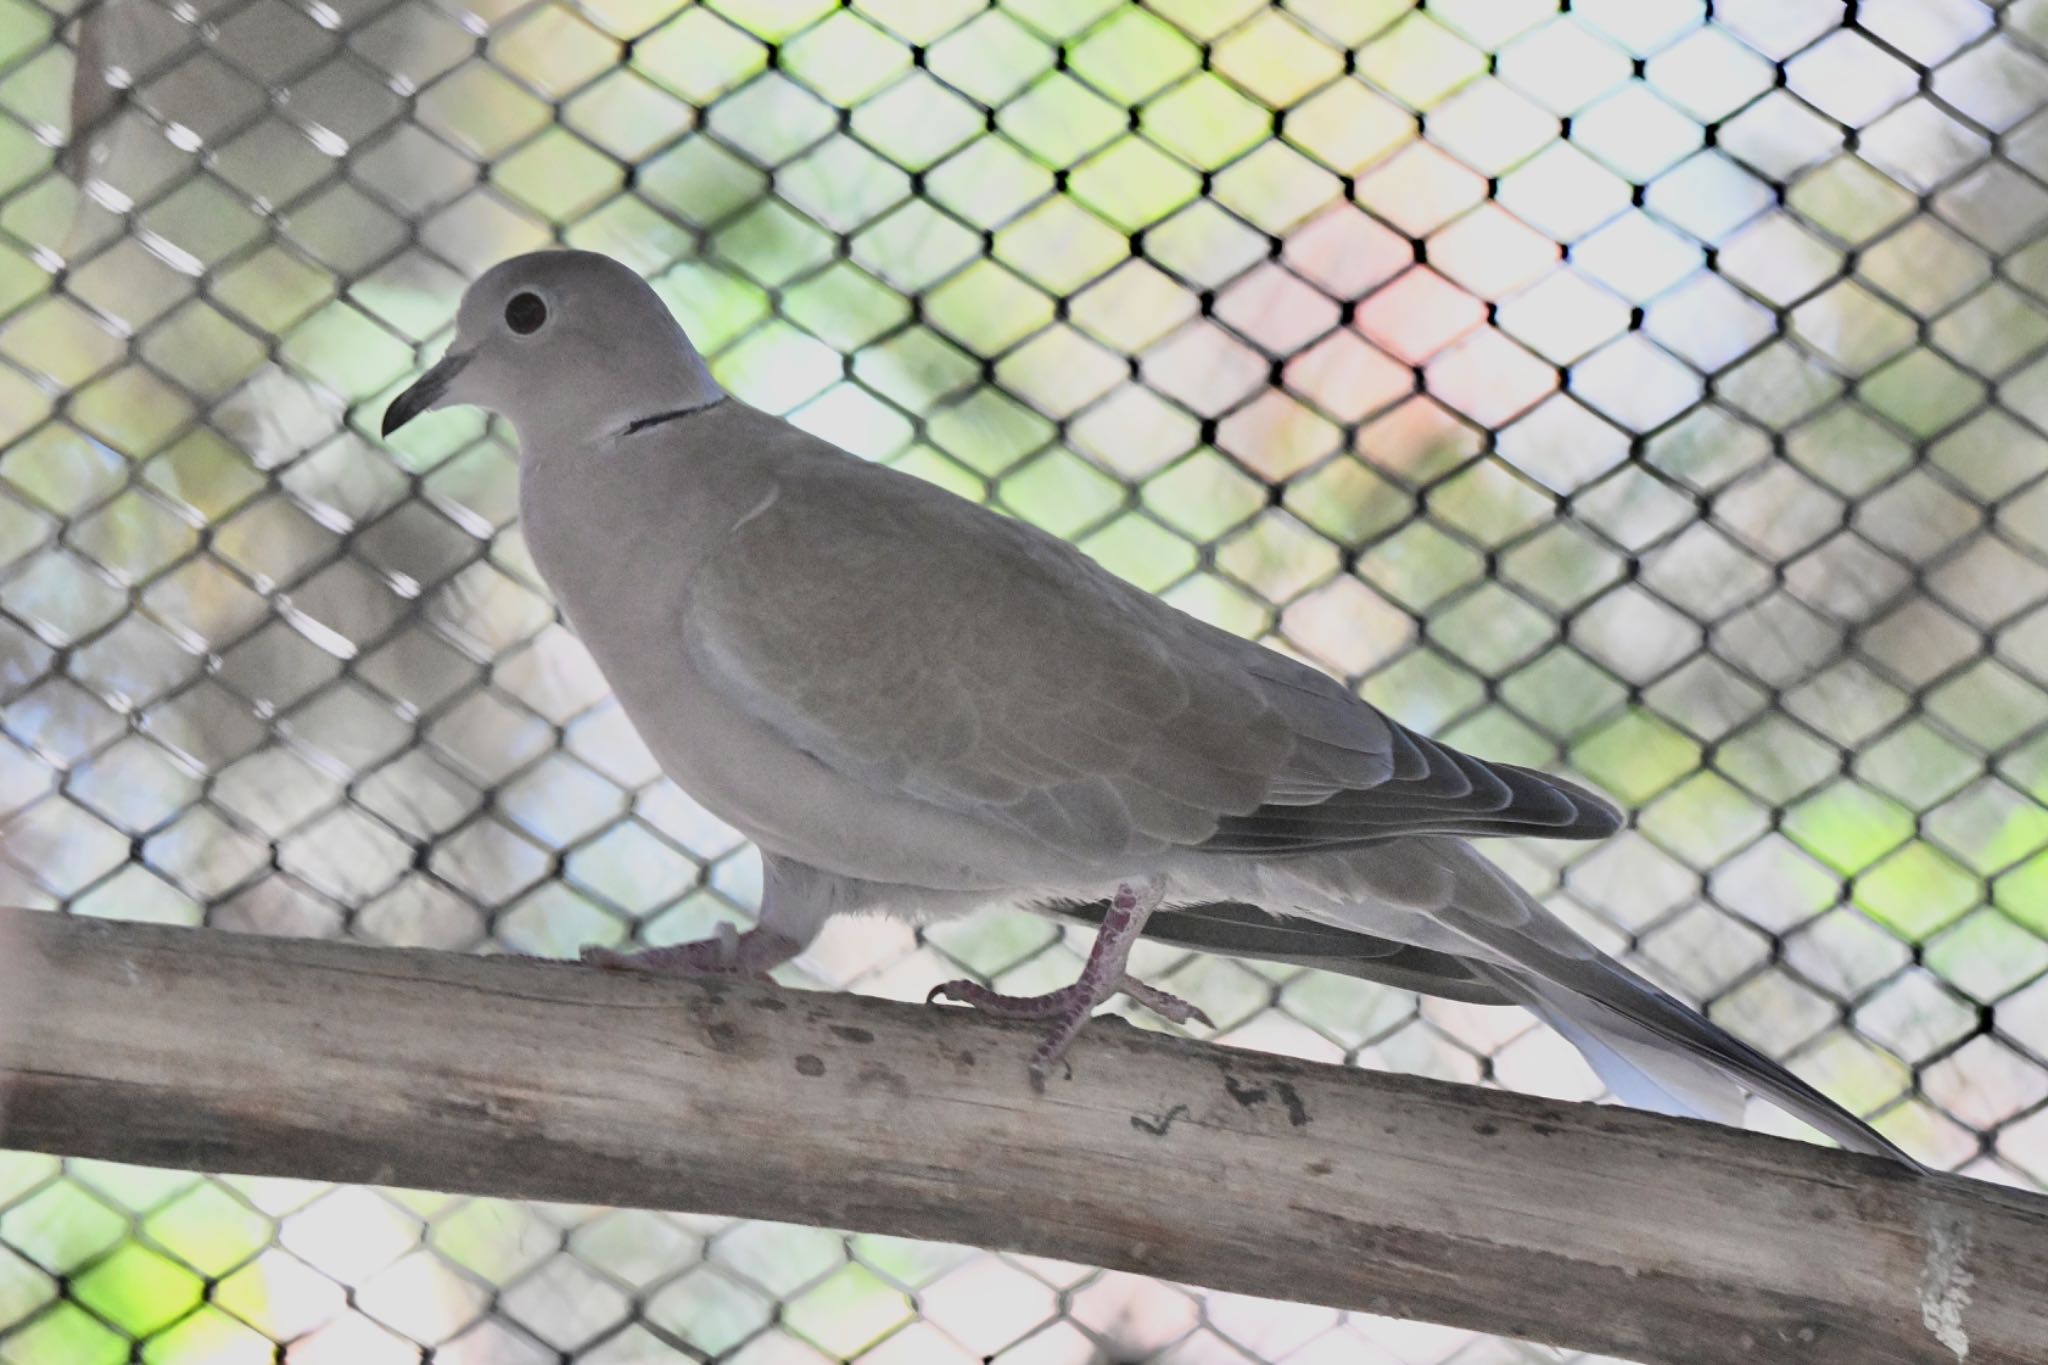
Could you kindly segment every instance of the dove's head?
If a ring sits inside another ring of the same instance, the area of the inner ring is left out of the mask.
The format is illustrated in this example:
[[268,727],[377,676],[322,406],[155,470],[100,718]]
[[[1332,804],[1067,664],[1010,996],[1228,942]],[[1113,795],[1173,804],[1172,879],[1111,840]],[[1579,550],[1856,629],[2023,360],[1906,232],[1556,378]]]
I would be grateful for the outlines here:
[[704,362],[657,294],[632,269],[600,253],[562,250],[526,254],[498,263],[471,284],[460,302],[454,336],[443,359],[390,403],[382,422],[387,437],[422,412],[465,403],[507,416],[518,430],[524,459],[614,433],[642,419],[703,405],[723,396]]

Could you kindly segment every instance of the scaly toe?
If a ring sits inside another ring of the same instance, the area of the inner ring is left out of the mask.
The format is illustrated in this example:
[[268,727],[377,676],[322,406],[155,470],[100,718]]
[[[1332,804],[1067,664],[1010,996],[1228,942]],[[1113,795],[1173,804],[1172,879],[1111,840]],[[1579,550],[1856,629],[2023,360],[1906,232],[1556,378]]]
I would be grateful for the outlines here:
[[927,1004],[942,998],[964,1004],[993,1018],[1015,1021],[1039,1021],[1062,1014],[1069,1007],[1074,991],[1073,987],[1035,996],[1016,996],[1003,994],[972,980],[960,979],[939,984],[928,993]]
[[933,987],[926,998],[928,1004],[943,999],[955,1001],[995,1018],[1013,1021],[1049,1022],[1053,1025],[1031,1057],[1030,1070],[1035,1088],[1042,1088],[1045,1075],[1064,1055],[1100,1005],[1119,992],[1171,1022],[1182,1026],[1192,1021],[1214,1027],[1206,1014],[1191,1003],[1134,978],[1123,977],[1114,989],[1103,991],[1091,974],[1060,990],[1033,996],[1009,996],[968,978],[945,981]]
[[1095,1003],[1078,996],[1046,1035],[1034,1052],[1029,1064],[1034,1089],[1042,1090],[1046,1073],[1056,1061],[1066,1065],[1071,1077],[1071,1065],[1064,1062],[1066,1052],[1090,1019]]
[[1121,986],[1123,993],[1148,1010],[1177,1025],[1185,1025],[1192,1021],[1213,1028],[1214,1024],[1204,1011],[1190,1002],[1146,983],[1126,977]]

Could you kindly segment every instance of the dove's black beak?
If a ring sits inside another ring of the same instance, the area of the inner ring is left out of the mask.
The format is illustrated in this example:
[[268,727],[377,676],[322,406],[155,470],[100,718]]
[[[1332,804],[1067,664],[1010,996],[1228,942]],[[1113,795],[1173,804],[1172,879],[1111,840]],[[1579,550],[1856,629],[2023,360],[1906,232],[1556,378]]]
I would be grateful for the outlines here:
[[435,406],[471,358],[471,352],[450,352],[412,385],[399,394],[386,409],[381,425],[381,434],[387,438],[421,413]]

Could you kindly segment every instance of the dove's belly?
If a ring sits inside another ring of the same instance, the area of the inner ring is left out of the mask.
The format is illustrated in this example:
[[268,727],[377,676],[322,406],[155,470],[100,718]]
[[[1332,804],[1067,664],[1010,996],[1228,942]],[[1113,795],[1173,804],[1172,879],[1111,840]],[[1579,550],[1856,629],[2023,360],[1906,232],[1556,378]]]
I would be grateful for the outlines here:
[[1018,835],[913,799],[884,795],[838,774],[726,702],[698,679],[682,651],[648,677],[639,653],[607,663],[608,650],[592,641],[594,653],[631,719],[669,776],[698,802],[770,851],[832,873],[874,882],[944,890],[1001,893],[1010,891],[1087,892],[1143,869],[1091,867]]

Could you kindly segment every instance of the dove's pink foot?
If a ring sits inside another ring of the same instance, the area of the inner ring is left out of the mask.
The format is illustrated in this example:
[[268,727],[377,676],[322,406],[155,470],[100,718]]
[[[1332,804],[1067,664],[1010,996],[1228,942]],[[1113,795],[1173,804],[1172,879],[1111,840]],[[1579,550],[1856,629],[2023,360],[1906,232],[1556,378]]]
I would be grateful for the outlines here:
[[725,976],[760,977],[799,954],[804,945],[791,937],[760,927],[737,933],[730,924],[720,923],[718,934],[713,938],[630,952],[588,946],[581,953],[582,963],[611,970],[690,976]]
[[1046,1070],[1064,1054],[1098,1006],[1120,992],[1176,1024],[1211,1021],[1193,1004],[1124,974],[1129,955],[1148,918],[1163,899],[1163,884],[1155,880],[1142,896],[1127,884],[1119,885],[1079,979],[1067,987],[1038,996],[1008,996],[966,979],[947,982],[933,988],[927,999],[951,998],[997,1018],[1030,1021],[1052,1020],[1054,1025],[1031,1057],[1030,1068],[1035,1081],[1041,1081]]

